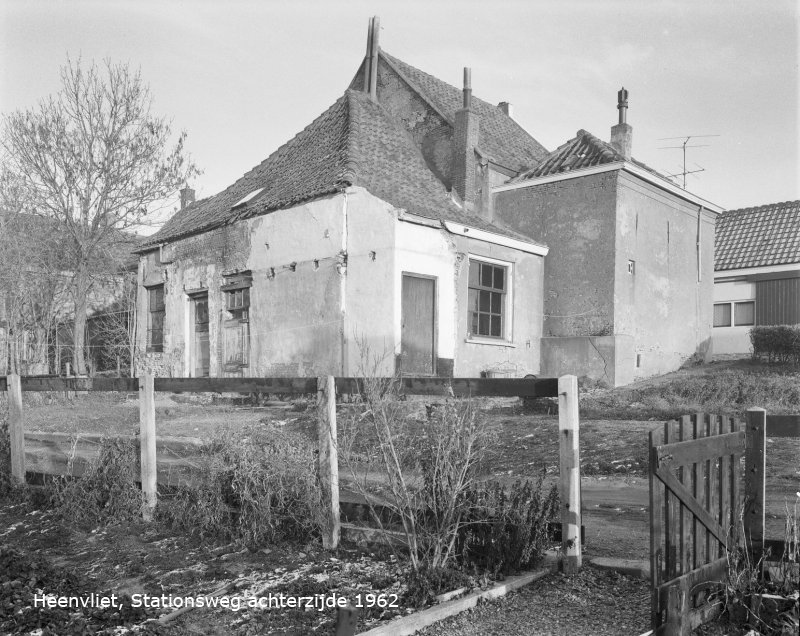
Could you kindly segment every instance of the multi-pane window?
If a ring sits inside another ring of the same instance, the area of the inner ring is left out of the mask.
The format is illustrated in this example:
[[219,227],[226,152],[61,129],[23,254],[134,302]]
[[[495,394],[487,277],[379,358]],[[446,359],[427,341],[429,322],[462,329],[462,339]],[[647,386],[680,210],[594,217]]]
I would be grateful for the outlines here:
[[495,338],[503,338],[505,333],[506,296],[508,284],[506,267],[476,260],[470,260],[469,267],[468,300],[468,327],[471,336],[481,336]]
[[249,364],[249,338],[250,290],[252,279],[249,272],[226,277],[226,283],[221,288],[225,296],[226,318],[223,322],[222,342],[224,371],[230,373],[239,372]]
[[148,351],[157,352],[163,352],[164,336],[165,308],[164,289],[164,285],[159,285],[154,287],[148,288],[148,308],[149,312],[148,317],[147,346]]
[[744,326],[753,326],[755,323],[755,301],[743,301],[741,302],[732,302],[718,303],[714,304],[714,316],[713,327],[719,327]]

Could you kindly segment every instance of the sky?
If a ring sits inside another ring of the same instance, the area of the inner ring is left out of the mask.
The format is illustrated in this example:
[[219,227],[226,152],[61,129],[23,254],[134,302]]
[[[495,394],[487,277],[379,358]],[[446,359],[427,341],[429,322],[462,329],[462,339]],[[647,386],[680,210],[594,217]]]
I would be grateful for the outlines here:
[[380,44],[389,54],[460,88],[463,66],[471,67],[473,93],[488,102],[512,102],[514,119],[550,151],[585,129],[606,141],[617,118],[617,92],[623,85],[629,92],[628,123],[633,126],[633,157],[668,175],[683,171],[681,144],[689,135],[686,170],[704,170],[687,176],[687,190],[727,210],[800,198],[800,167],[798,163],[798,32],[800,17],[796,0],[743,1],[537,0],[384,0],[232,0],[224,1],[135,0],[0,0],[0,113],[32,108],[43,98],[59,90],[59,70],[70,57],[87,61],[109,59],[140,70],[154,97],[153,112],[171,119],[174,130],[188,132],[187,149],[203,173],[193,184],[199,199],[220,192],[310,123],[342,95],[364,58],[369,17],[380,16]]

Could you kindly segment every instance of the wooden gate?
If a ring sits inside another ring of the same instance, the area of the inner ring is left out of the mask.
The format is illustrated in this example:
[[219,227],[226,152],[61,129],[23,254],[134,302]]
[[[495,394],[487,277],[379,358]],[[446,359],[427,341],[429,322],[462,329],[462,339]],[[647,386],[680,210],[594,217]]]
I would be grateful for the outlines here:
[[650,431],[650,476],[652,626],[656,634],[688,634],[697,626],[711,619],[720,608],[706,602],[708,589],[714,581],[724,581],[727,565],[726,550],[739,508],[740,459],[746,448],[746,436],[743,425],[732,418],[701,413],[665,423],[663,429]]

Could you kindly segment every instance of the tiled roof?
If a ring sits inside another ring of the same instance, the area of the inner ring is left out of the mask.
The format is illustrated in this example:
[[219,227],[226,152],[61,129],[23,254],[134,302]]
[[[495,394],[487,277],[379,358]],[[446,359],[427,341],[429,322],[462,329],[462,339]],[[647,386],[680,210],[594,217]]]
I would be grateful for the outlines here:
[[[579,169],[617,162],[624,161],[624,157],[613,145],[598,138],[585,130],[581,129],[576,133],[576,137],[568,141],[549,154],[535,167],[521,174],[510,181],[514,183],[534,178],[559,174]],[[665,180],[667,178],[645,164],[634,159],[629,159],[631,163]]]
[[[518,124],[498,107],[473,96],[472,101],[472,109],[479,115],[479,148],[499,164],[518,172],[536,165],[548,154],[547,150]],[[463,91],[400,60],[380,50],[380,56],[409,81],[413,88],[452,123],[455,119],[455,112],[463,107]]]
[[726,211],[717,216],[715,234],[715,271],[776,265],[800,263],[800,201],[791,201],[760,206]]
[[[457,222],[531,242],[529,238],[464,211],[452,201],[444,186],[428,168],[420,152],[406,132],[392,121],[381,105],[372,102],[364,92],[350,90],[305,129],[224,191],[177,212],[160,231],[150,237],[147,244],[151,246],[293,205],[327,194],[340,191],[350,185],[360,186],[395,206],[424,217]],[[231,207],[260,187],[264,190],[244,206]]]

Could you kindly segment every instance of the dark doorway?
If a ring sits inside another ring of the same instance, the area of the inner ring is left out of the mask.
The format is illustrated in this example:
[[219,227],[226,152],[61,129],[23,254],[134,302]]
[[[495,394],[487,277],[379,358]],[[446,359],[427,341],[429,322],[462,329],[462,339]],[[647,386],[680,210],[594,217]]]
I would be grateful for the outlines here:
[[208,377],[210,369],[209,324],[208,297],[207,293],[192,298],[193,304],[193,355],[194,373],[195,377]]

